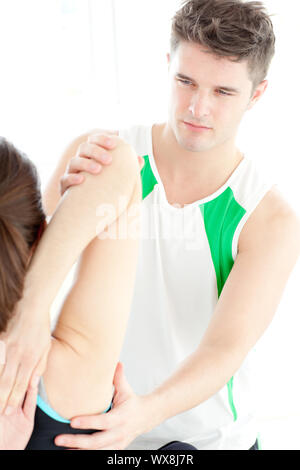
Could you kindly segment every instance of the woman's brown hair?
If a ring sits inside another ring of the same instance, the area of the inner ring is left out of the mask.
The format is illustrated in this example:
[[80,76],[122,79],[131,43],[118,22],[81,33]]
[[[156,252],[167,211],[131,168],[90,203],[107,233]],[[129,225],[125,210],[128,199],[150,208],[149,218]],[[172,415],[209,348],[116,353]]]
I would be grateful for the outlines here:
[[262,2],[258,1],[244,2],[240,0],[185,0],[183,6],[175,15],[172,22],[171,45],[171,58],[181,41],[190,41],[205,46],[208,51],[218,56],[231,58],[239,62],[247,59],[249,75],[253,83],[253,90],[265,79],[275,51],[275,37],[272,22]]
[[0,137],[0,333],[5,331],[9,321],[13,315],[16,304],[22,297],[25,277],[32,248],[43,230],[44,224],[46,218],[42,205],[39,177],[35,166],[26,155],[21,152],[5,139]]

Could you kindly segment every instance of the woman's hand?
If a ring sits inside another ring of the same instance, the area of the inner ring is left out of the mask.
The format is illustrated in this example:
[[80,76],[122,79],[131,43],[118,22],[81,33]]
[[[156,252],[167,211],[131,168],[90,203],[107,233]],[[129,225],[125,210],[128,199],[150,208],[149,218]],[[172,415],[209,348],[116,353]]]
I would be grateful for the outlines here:
[[8,331],[0,335],[2,350],[5,348],[5,361],[0,362],[0,413],[4,413],[8,416],[14,414],[18,408],[22,405],[26,391],[30,385],[35,387],[44,371],[46,367],[47,359],[51,344],[51,336],[49,314],[47,319],[42,320],[40,315],[33,314],[34,308],[28,301],[21,299],[16,308],[16,312],[9,324]]
[[[65,173],[60,180],[60,192],[61,196],[72,186],[83,183],[85,178],[82,172],[86,172],[92,174],[97,174],[101,172],[103,165],[110,165],[113,160],[109,151],[115,149],[120,139],[116,136],[103,134],[94,134],[96,135],[91,135],[86,143],[80,145],[75,156],[70,161]],[[138,155],[138,160],[141,170],[144,165],[144,158]]]
[[38,388],[37,387],[29,387],[23,406],[14,411],[10,416],[0,415],[0,450],[24,450],[29,440],[33,430]]

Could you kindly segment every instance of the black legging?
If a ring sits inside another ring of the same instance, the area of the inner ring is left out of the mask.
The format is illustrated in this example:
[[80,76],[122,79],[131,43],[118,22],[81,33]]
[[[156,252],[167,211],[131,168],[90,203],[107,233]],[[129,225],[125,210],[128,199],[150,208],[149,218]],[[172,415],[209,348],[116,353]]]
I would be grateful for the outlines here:
[[[91,434],[95,432],[99,432],[99,430],[88,430],[74,429],[67,423],[60,422],[53,419],[46,414],[38,407],[36,409],[34,429],[29,442],[25,450],[66,450],[66,447],[59,447],[54,444],[54,438],[60,434]],[[163,451],[184,450],[198,450],[197,448],[187,443],[178,441],[172,441],[158,449]],[[256,442],[250,450],[258,450],[258,443]]]
[[37,406],[36,410],[34,428],[32,435],[28,444],[25,450],[66,450],[66,447],[59,447],[54,444],[54,438],[60,434],[91,434],[98,431],[94,430],[81,430],[72,428],[69,423],[63,423],[56,420],[50,417],[45,413]]

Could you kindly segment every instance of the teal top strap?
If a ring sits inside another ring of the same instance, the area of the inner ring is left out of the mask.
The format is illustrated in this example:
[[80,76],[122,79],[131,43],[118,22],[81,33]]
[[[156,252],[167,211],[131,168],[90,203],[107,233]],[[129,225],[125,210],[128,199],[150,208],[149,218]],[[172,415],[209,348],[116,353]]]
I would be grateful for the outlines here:
[[[70,420],[67,420],[62,417],[52,409],[52,407],[43,400],[40,395],[38,395],[37,402],[37,406],[46,414],[53,419],[59,422],[70,424]],[[112,402],[109,407],[103,413],[103,414],[108,412],[112,407]]]

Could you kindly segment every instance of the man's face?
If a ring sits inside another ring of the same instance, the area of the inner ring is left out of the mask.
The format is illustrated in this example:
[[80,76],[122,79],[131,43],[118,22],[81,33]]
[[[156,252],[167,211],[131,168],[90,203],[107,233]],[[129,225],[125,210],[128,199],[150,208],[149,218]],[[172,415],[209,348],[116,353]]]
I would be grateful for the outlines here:
[[236,63],[226,58],[220,58],[206,52],[203,46],[189,42],[181,42],[178,47],[170,62],[169,74],[171,83],[169,105],[169,124],[175,135],[177,141],[184,149],[194,152],[206,151],[223,144],[231,139],[235,138],[240,122],[244,114],[254,103],[254,98],[251,102],[253,84],[248,76],[247,62]]

